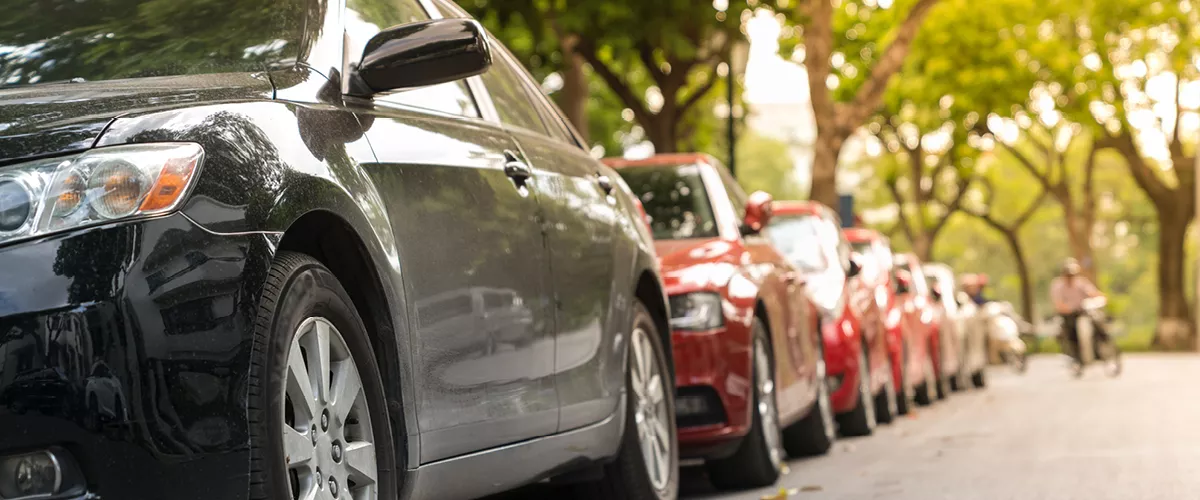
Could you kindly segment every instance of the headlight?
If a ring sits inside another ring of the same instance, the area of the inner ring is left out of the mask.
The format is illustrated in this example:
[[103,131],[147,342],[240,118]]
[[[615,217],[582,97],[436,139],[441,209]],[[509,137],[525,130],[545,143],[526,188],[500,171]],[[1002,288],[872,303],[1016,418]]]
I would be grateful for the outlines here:
[[670,324],[673,329],[688,330],[709,330],[721,327],[724,323],[722,308],[722,300],[719,294],[706,292],[701,292],[672,296],[669,299],[671,314]]
[[161,143],[102,148],[71,156],[41,160],[0,168],[0,244],[21,239],[134,217],[161,214],[175,209],[184,197],[203,159],[203,150],[199,145],[190,143]]

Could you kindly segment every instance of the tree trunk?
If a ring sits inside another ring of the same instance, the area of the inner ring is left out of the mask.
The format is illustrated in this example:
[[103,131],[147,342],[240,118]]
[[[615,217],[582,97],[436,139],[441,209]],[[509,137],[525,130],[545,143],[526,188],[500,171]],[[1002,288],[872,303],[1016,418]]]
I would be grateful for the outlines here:
[[590,142],[590,131],[587,108],[589,95],[588,82],[584,68],[586,61],[575,49],[578,44],[578,35],[570,35],[562,40],[563,56],[564,57],[562,98],[560,103],[566,117],[580,134],[585,142]]
[[812,166],[810,199],[819,202],[836,210],[837,208],[838,196],[836,182],[836,171],[838,160],[845,138],[829,132],[819,131],[815,144],[814,160]]
[[661,113],[652,116],[650,121],[644,124],[649,141],[654,145],[656,154],[672,153],[677,152],[678,144],[674,130],[675,126],[674,120],[660,112]]
[[1027,321],[1036,322],[1034,307],[1034,303],[1032,285],[1032,281],[1027,261],[1025,256],[1016,231],[1000,230],[1013,254],[1014,259],[1016,264],[1021,291],[1021,312]]
[[913,253],[917,256],[920,261],[924,263],[932,262],[932,255],[934,235],[927,231],[917,228],[911,241]]
[[1159,210],[1159,257],[1158,274],[1160,298],[1159,317],[1153,344],[1159,348],[1169,350],[1193,350],[1196,345],[1195,330],[1190,318],[1190,309],[1185,292],[1185,240],[1189,222],[1189,218],[1180,214]]
[[1067,229],[1068,243],[1071,257],[1075,258],[1082,266],[1084,275],[1095,284],[1097,278],[1096,265],[1094,258],[1094,252],[1091,245],[1091,238],[1092,228],[1086,215],[1078,213],[1070,200],[1062,204],[1065,224]]

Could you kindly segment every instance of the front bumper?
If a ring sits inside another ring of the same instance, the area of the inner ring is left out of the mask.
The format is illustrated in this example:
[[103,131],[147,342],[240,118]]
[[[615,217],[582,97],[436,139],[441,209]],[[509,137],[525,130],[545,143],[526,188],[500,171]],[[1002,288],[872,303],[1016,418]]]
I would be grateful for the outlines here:
[[835,413],[845,413],[854,410],[857,406],[857,399],[860,374],[859,367],[859,343],[849,341],[843,338],[831,341],[829,335],[824,335],[825,341],[825,358],[828,381],[831,385],[830,402]]
[[256,303],[272,255],[272,238],[261,234],[222,236],[205,231],[180,214],[155,219],[91,228],[0,247],[0,430],[0,455],[59,446],[68,451],[80,465],[89,495],[114,499],[238,499],[247,496],[250,458],[246,407],[248,370]]
[[720,405],[718,409],[708,405],[710,411],[694,414],[680,413],[677,418],[679,426],[678,433],[682,456],[712,458],[728,450],[726,444],[735,443],[749,432],[753,385],[751,379],[749,330],[728,322],[724,328],[700,332],[690,331],[672,331],[672,345],[676,367],[677,393],[681,398],[691,398],[701,394],[716,394],[708,399]]

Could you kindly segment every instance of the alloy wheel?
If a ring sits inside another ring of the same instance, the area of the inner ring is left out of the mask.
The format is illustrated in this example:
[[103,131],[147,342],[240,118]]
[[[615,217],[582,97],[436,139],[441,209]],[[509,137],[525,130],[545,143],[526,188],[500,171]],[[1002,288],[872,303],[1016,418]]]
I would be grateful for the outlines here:
[[763,434],[772,466],[777,469],[781,466],[783,457],[782,440],[778,420],[778,415],[770,359],[763,341],[759,338],[755,343],[755,368],[757,388],[757,410],[761,424]]
[[672,438],[667,418],[672,418],[667,411],[665,382],[648,334],[644,329],[636,328],[631,337],[631,347],[633,355],[631,362],[631,374],[634,397],[635,411],[634,416],[644,463],[655,490],[663,490],[671,479]]
[[341,333],[326,318],[309,318],[302,323],[293,337],[287,359],[284,393],[282,440],[292,499],[330,499],[373,500],[377,498],[377,472],[375,446],[366,396],[357,366]]

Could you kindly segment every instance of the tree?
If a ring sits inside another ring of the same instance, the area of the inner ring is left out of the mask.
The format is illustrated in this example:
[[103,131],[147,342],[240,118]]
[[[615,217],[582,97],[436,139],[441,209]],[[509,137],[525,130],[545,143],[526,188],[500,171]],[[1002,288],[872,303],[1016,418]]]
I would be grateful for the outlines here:
[[1082,124],[1104,145],[1113,147],[1124,159],[1132,178],[1154,206],[1158,225],[1158,282],[1160,301],[1155,344],[1166,349],[1188,349],[1196,347],[1195,331],[1186,294],[1185,265],[1186,232],[1195,214],[1195,151],[1182,132],[1184,120],[1196,118],[1196,109],[1185,106],[1184,90],[1200,79],[1200,72],[1190,60],[1200,47],[1200,6],[1189,0],[1168,3],[1151,0],[1097,0],[1065,10],[1063,5],[1047,5],[1048,13],[1035,30],[1013,30],[1000,36],[1019,40],[1025,49],[1017,59],[1043,82],[1067,119]]
[[788,145],[783,142],[756,134],[746,134],[739,140],[737,149],[738,181],[747,192],[762,190],[769,193],[777,200],[792,200],[801,198],[801,192],[795,177],[795,166]]
[[900,70],[923,21],[939,0],[914,0],[906,9],[898,6],[882,7],[883,2],[863,1],[805,0],[799,5],[797,13],[803,33],[804,62],[808,73],[808,85],[816,123],[817,133],[812,169],[811,198],[832,207],[837,203],[836,179],[838,160],[843,146],[849,137],[865,124],[882,103],[889,81]]

